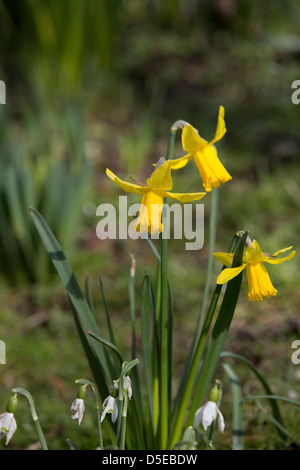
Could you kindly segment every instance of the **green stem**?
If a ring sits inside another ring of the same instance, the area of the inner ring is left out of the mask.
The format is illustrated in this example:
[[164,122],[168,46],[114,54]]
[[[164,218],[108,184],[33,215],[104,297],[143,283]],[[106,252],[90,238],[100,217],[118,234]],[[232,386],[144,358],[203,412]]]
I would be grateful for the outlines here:
[[15,393],[21,394],[27,398],[30,410],[34,424],[43,450],[48,450],[48,447],[41,427],[40,424],[36,410],[33,399],[30,393],[26,390],[22,388],[17,387],[12,390],[14,394]]
[[92,391],[95,407],[97,424],[99,448],[103,450],[103,441],[101,425],[100,409],[100,405],[95,385],[91,382],[85,379],[78,379],[74,382],[84,385],[88,385]]
[[[168,252],[167,254],[168,247],[167,240],[162,237],[161,244],[161,304],[160,327],[160,386],[159,390],[160,396],[160,437],[159,441],[161,450],[165,450],[168,435],[169,403],[169,379],[168,375],[170,358],[168,356],[169,347],[168,342],[168,265],[167,260]],[[164,217],[163,219],[163,225],[164,223]]]
[[214,260],[213,254],[215,249],[215,245],[217,225],[218,201],[218,188],[213,188],[211,194],[212,195],[211,202],[210,220],[209,233],[209,241],[208,264],[207,269],[206,280],[203,298],[202,305],[198,321],[196,333],[196,345],[198,339],[200,335],[204,320],[204,316],[206,311],[206,306],[210,288],[211,284],[211,280]]
[[121,426],[120,445],[120,450],[124,450],[125,449],[126,431],[127,418],[128,400],[127,394],[125,391],[123,394],[122,419]]
[[[170,382],[171,378],[169,377],[170,365],[172,359],[169,355],[170,348],[169,341],[170,335],[168,329],[170,322],[172,325],[172,319],[169,318],[169,297],[168,274],[168,242],[167,237],[164,237],[164,233],[167,233],[167,217],[164,209],[162,215],[162,223],[164,227],[164,232],[160,235],[161,261],[160,265],[161,275],[161,287],[160,296],[161,300],[160,317],[160,348],[159,389],[159,399],[160,403],[159,420],[159,443],[161,451],[166,449],[168,439],[169,425],[170,395]],[[171,127],[169,134],[167,153],[166,159],[172,160],[173,157],[176,133],[179,128],[176,124]],[[164,204],[168,204],[168,198],[165,197]]]
[[[158,265],[157,274],[157,278],[155,308],[155,324],[154,326],[155,330],[153,336],[152,361],[153,392],[153,427],[154,435],[156,435],[158,430],[159,416],[160,409],[159,396],[159,382],[160,380],[159,375],[160,353],[160,327],[159,329],[160,321],[161,299],[161,256],[160,261]],[[161,245],[161,239],[159,240],[159,244]],[[161,253],[161,246],[159,250]]]

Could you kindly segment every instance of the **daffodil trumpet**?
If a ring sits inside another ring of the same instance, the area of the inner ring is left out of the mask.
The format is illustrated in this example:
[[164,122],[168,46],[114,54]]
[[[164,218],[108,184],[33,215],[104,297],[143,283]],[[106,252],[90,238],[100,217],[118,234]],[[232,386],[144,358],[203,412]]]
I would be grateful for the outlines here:
[[181,168],[184,163],[168,160],[158,163],[150,178],[148,178],[146,184],[126,182],[117,177],[113,172],[107,169],[106,173],[109,178],[126,192],[142,195],[141,205],[138,216],[134,222],[135,231],[143,233],[148,231],[151,234],[160,233],[163,231],[162,216],[163,205],[165,197],[184,203],[190,202],[201,199],[206,193],[205,192],[189,193],[175,193],[171,192],[173,184],[172,181],[171,170]]
[[248,292],[248,299],[252,301],[261,301],[264,297],[269,298],[277,294],[277,290],[273,286],[264,263],[273,264],[279,264],[290,259],[295,255],[295,251],[292,251],[287,257],[278,257],[278,255],[290,250],[292,246],[282,249],[271,255],[263,253],[257,241],[253,240],[246,249],[242,264],[240,266],[232,268],[233,254],[229,253],[214,253],[215,258],[224,265],[227,266],[219,275],[217,279],[217,284],[224,284],[226,283],[235,277],[246,268],[247,279],[249,291]]

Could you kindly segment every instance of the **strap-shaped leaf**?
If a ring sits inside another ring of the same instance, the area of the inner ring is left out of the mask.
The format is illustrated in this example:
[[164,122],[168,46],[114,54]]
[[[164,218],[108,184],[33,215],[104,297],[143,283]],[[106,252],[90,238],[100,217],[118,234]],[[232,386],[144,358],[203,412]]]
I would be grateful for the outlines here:
[[149,276],[146,274],[144,277],[141,290],[140,310],[141,324],[141,336],[142,340],[143,352],[144,368],[146,376],[146,383],[148,398],[152,426],[154,426],[153,415],[153,388],[152,365],[151,333],[151,312],[152,308],[151,287]]
[[241,399],[242,401],[242,394],[241,385],[239,380],[236,374],[232,368],[227,364],[223,364],[223,367],[227,374],[230,382],[232,405],[232,450],[244,450],[243,427],[243,413]]
[[[277,403],[276,398],[272,393],[271,389],[267,382],[263,376],[253,364],[245,357],[231,352],[224,351],[221,353],[221,357],[229,357],[240,360],[247,365],[249,369],[253,372],[263,387],[270,400],[270,404],[274,418],[282,427],[284,427],[282,417]],[[285,435],[278,426],[278,431],[281,438],[284,440],[286,439],[286,435]]]
[[121,364],[124,362],[121,354],[119,350],[114,344],[100,336],[91,331],[88,331],[88,334],[92,337],[98,341],[102,344],[108,347],[116,353],[120,363]]
[[[61,279],[67,291],[69,298],[78,314],[83,329],[86,333],[90,330],[100,335],[99,328],[79,285],[70,265],[59,243],[41,214],[35,209],[31,207],[30,210],[35,226],[40,236],[45,248]],[[97,341],[91,341],[91,344],[98,358],[101,365],[104,377],[107,384],[112,383],[112,372],[108,365],[103,344]]]
[[[233,317],[239,296],[243,272],[240,273],[240,274],[230,281],[228,283],[220,309],[209,341],[207,350],[196,383],[194,396],[190,407],[187,424],[190,425],[193,421],[194,415],[197,409],[202,403],[207,393],[221,354],[225,339]],[[239,266],[242,262],[245,242],[248,234],[246,231],[237,244],[233,261],[233,267]]]

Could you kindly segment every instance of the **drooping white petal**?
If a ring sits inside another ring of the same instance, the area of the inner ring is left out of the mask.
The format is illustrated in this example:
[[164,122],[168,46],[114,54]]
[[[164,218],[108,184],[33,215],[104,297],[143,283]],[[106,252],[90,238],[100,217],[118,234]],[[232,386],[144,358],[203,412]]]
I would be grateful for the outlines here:
[[103,408],[103,412],[101,416],[101,422],[103,421],[107,413],[111,413],[112,415],[112,417],[111,417],[113,424],[116,420],[118,415],[118,408],[117,404],[116,399],[109,395],[104,401],[102,406]]
[[224,432],[225,424],[224,419],[222,414],[218,408],[216,403],[212,401],[208,401],[208,402],[198,409],[195,414],[194,419],[194,423],[193,425],[196,429],[201,423],[205,431],[216,419],[218,416],[218,427],[220,432]]
[[208,426],[210,426],[217,416],[217,406],[215,402],[209,401],[204,406],[202,421],[203,427],[205,431],[207,430]]
[[15,421],[14,414],[9,412],[6,412],[0,415],[0,439],[2,439],[5,435],[6,437],[6,444],[7,446],[9,442],[15,432],[17,428],[16,419]]
[[202,421],[203,411],[204,406],[203,406],[198,409],[197,410],[195,414],[194,419],[193,427],[196,428],[199,426]]
[[74,400],[71,406],[71,412],[75,413],[70,417],[73,419],[78,419],[78,424],[80,425],[82,421],[85,409],[85,404],[83,399],[79,398],[78,398]]
[[[127,391],[128,398],[131,399],[132,395],[132,393],[131,380],[129,376],[124,376],[123,379],[123,390],[126,391]],[[115,380],[113,380],[113,388],[117,390],[119,389],[119,379]]]
[[218,427],[220,432],[223,433],[225,428],[225,423],[224,418],[222,414],[218,408],[217,407],[218,419]]
[[131,380],[129,376],[124,376],[123,380],[123,384],[124,390],[128,391],[127,392],[128,398],[131,399],[132,395],[132,393]]

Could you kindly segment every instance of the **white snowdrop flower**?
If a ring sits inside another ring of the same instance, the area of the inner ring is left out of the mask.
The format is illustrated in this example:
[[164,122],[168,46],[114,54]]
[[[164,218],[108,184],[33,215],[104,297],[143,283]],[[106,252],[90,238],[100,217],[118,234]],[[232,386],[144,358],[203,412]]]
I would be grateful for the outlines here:
[[9,445],[8,444],[11,439],[17,428],[16,419],[15,421],[14,414],[11,412],[7,412],[6,410],[6,412],[0,415],[0,439],[1,439],[6,436],[6,445]]
[[[131,399],[132,395],[132,393],[131,380],[129,376],[124,376],[123,379],[123,390],[126,391],[127,391],[128,398]],[[115,390],[119,389],[119,379],[113,381],[113,387]]]
[[102,407],[103,408],[103,412],[101,416],[101,422],[103,421],[107,413],[111,413],[112,414],[111,418],[113,423],[117,420],[118,414],[118,408],[116,399],[110,395],[104,400]]
[[213,401],[209,401],[197,410],[194,417],[194,422],[193,427],[196,428],[202,423],[205,432],[209,426],[218,418],[218,427],[220,432],[223,433],[225,426],[225,422],[222,414],[218,408],[217,403]]
[[73,402],[71,406],[71,412],[73,412],[72,419],[78,419],[78,424],[80,425],[82,421],[85,409],[85,404],[83,399],[81,398],[76,398]]

